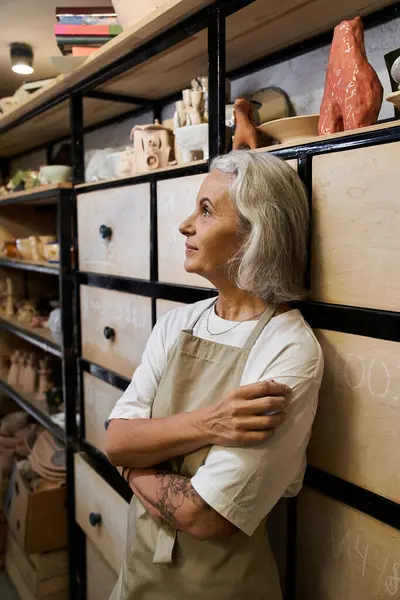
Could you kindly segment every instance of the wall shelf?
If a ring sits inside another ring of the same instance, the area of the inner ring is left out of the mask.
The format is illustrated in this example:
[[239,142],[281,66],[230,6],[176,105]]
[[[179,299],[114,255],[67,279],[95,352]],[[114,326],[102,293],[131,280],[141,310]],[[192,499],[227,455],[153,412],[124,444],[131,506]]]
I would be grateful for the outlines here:
[[24,203],[25,204],[32,204],[36,205],[41,204],[45,205],[56,204],[57,200],[57,191],[61,189],[71,189],[73,184],[67,183],[59,183],[61,184],[39,186],[35,188],[15,192],[5,195],[0,195],[0,208],[7,205]]
[[37,401],[33,395],[27,394],[9,385],[4,379],[0,378],[0,391],[4,393],[17,403],[21,408],[27,412],[39,423],[46,429],[49,431],[58,439],[65,442],[66,438],[65,431],[51,419],[51,417],[43,408],[43,402]]
[[7,318],[3,316],[0,316],[0,328],[5,329],[36,346],[44,351],[52,354],[61,358],[62,353],[59,341],[57,341],[50,330],[46,328],[35,328],[28,326],[30,325],[20,323],[16,318]]
[[48,263],[44,263],[24,260],[0,258],[0,267],[19,269],[29,271],[41,273],[58,276],[60,271],[59,266],[53,266]]

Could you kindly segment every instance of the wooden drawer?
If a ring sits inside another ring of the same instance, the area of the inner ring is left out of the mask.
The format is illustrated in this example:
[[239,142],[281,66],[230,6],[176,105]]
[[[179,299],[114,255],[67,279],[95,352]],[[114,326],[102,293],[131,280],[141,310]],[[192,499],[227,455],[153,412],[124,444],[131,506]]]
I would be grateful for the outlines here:
[[86,539],[86,569],[87,589],[86,600],[109,600],[112,591],[117,580],[117,575],[113,569],[108,564],[97,549],[95,545],[91,543],[89,539]]
[[187,304],[178,302],[160,299],[159,298],[156,302],[156,314],[157,320],[162,316],[167,313],[177,308],[185,306]]
[[[131,186],[95,191],[79,195],[77,204],[79,251],[79,269],[85,271],[143,279],[150,279],[150,185],[146,183]],[[112,233],[110,238],[103,239],[99,231],[102,225],[111,228]]]
[[122,396],[123,392],[119,389],[88,373],[85,372],[83,377],[84,387],[84,403],[85,425],[85,439],[91,444],[103,452],[105,452],[105,438],[106,432],[105,427],[105,423],[108,418],[118,399]]
[[400,503],[400,472],[398,465],[400,430],[400,344],[382,340],[331,331],[317,330],[316,334],[324,353],[325,367],[318,409],[308,450],[308,459],[311,464],[331,473]]
[[400,565],[400,532],[352,508],[306,487],[300,494],[298,502],[297,593],[296,600],[379,600],[400,599],[399,569]]
[[[142,354],[151,331],[151,299],[131,294],[88,286],[81,286],[81,317],[82,357],[129,378],[140,363]],[[107,327],[114,331],[115,335],[106,340],[104,329]]]
[[400,307],[400,242],[399,175],[400,142],[317,156],[313,158],[313,212],[312,269],[312,299],[324,302],[399,311]]
[[[88,463],[83,455],[75,454],[74,458],[75,476],[75,498],[76,520],[89,539],[96,547],[114,571],[119,572],[126,549],[127,521],[129,505]],[[96,515],[101,521],[93,527],[90,522],[90,515]]]
[[212,287],[211,283],[197,275],[188,273],[184,270],[185,250],[185,238],[178,230],[180,224],[195,210],[197,193],[207,174],[200,174],[182,178],[165,180],[157,182],[158,226],[158,255],[159,281],[202,287]]

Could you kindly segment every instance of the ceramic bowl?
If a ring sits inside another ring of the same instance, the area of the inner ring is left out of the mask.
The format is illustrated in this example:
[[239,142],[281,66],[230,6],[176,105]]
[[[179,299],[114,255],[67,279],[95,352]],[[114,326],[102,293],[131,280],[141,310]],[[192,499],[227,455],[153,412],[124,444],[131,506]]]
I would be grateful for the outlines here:
[[400,91],[395,91],[397,92],[393,92],[386,97],[386,101],[390,102],[398,109],[400,109]]
[[43,250],[45,259],[50,263],[59,263],[59,244],[56,242],[50,242],[52,243],[47,243],[43,245]]
[[16,244],[18,255],[18,257],[23,259],[26,260],[32,260],[32,252],[31,243],[29,238],[22,238],[16,240]]
[[45,258],[44,253],[44,245],[49,243],[53,243],[57,240],[55,236],[45,235],[47,236],[30,236],[29,240],[31,245],[32,255],[32,259],[36,261],[40,261]]
[[318,127],[319,115],[306,115],[304,116],[300,116],[285,118],[267,122],[259,126],[261,130],[280,144],[296,144],[318,136]]
[[48,165],[40,167],[39,176],[41,184],[54,184],[67,182],[71,179],[72,171],[72,167],[63,165]]

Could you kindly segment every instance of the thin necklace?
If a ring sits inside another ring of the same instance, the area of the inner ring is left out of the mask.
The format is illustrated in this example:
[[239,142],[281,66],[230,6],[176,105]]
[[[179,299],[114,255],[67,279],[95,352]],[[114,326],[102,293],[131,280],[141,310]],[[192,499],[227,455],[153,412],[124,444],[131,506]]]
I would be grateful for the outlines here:
[[215,304],[215,302],[210,308],[208,312],[206,324],[206,328],[208,333],[212,336],[216,336],[224,334],[234,329],[240,325],[241,324],[245,322],[253,320],[262,315],[265,311],[262,311],[256,315],[238,322],[234,325],[226,330],[220,332],[216,332],[214,333],[210,331],[209,326],[209,321],[210,315],[212,310],[214,310]]

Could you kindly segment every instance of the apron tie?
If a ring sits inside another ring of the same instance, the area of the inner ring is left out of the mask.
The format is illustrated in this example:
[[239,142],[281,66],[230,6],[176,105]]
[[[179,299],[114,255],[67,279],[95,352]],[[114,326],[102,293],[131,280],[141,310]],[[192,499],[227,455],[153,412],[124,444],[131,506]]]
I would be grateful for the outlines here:
[[172,554],[176,538],[177,531],[173,529],[167,528],[161,526],[158,532],[155,551],[153,557],[153,564],[163,564],[172,563]]

